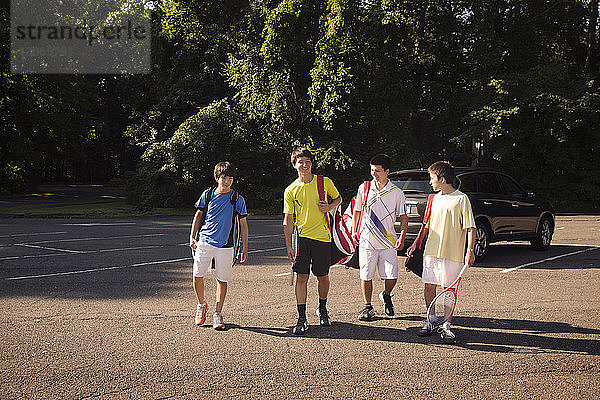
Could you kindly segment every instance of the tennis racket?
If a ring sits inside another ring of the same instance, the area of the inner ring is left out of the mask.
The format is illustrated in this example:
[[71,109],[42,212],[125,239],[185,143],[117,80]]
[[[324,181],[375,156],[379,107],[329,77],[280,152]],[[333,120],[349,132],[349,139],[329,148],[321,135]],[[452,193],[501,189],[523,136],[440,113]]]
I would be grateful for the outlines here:
[[239,217],[236,215],[234,220],[232,230],[233,228],[233,255],[232,268],[241,258],[242,242]]
[[468,267],[466,264],[458,274],[458,276],[452,284],[437,295],[429,306],[427,312],[427,321],[434,326],[440,326],[451,318],[454,312],[457,300],[457,293],[463,274]]
[[[291,239],[291,244],[294,255],[294,259],[296,259],[298,255],[298,233],[297,228],[294,224],[294,227]],[[292,270],[290,276],[290,286],[293,286],[294,281],[294,277],[293,264],[292,265]]]

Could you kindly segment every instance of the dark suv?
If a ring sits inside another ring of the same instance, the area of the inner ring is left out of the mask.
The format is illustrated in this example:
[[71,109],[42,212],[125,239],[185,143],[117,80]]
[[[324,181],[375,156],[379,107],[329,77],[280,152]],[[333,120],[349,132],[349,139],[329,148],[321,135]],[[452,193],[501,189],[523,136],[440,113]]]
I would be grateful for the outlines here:
[[[536,250],[546,250],[550,245],[555,225],[554,211],[551,205],[531,191],[526,191],[511,177],[501,172],[489,169],[475,168],[456,168],[455,186],[469,197],[476,221],[477,233],[475,247],[475,254],[477,259],[483,258],[487,252],[490,242],[528,240]],[[407,201],[407,211],[409,218],[409,224],[405,249],[415,240],[420,228],[429,194],[434,193],[429,183],[429,175],[427,170],[403,170],[390,173],[389,178],[394,184],[403,190]],[[396,221],[396,230],[399,231],[400,221]]]

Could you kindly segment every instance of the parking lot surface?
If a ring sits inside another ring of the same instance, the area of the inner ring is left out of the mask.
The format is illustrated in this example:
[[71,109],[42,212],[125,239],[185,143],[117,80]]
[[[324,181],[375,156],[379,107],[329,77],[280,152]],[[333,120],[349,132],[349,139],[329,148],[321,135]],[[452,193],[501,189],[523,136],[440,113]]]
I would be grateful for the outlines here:
[[[328,304],[333,323],[332,327],[318,327],[316,280],[310,277],[308,308],[310,328],[306,336],[294,337],[290,330],[296,319],[296,308],[279,218],[250,218],[250,261],[235,267],[224,310],[226,331],[217,333],[210,325],[194,326],[195,297],[191,285],[191,253],[187,244],[191,217],[90,220],[50,219],[0,219],[0,297],[2,304],[0,343],[0,399],[54,398],[394,398],[493,398],[586,399],[599,397],[600,339],[598,289],[600,282],[600,216],[560,216],[551,249],[544,252],[531,251],[527,243],[494,243],[486,259],[466,271],[454,321],[457,345],[444,345],[438,336],[420,338],[416,334],[424,314],[421,283],[412,273],[402,271],[393,299],[398,314],[390,318],[383,313],[383,306],[376,301],[377,320],[368,323],[356,320],[362,304],[357,270],[337,267],[331,269],[331,289]],[[214,310],[215,283],[207,278],[208,311]],[[381,281],[374,282],[375,293],[383,289]]]

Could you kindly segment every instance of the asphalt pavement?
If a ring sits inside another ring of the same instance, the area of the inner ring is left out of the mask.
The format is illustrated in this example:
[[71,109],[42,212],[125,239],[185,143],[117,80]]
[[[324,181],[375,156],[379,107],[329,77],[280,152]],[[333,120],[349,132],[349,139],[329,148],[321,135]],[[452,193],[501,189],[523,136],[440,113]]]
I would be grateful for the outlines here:
[[[309,280],[309,332],[300,338],[289,332],[296,319],[293,289],[289,282],[290,265],[286,258],[280,218],[250,218],[250,260],[236,266],[224,310],[226,330],[218,333],[208,324],[197,328],[193,322],[195,300],[191,284],[191,254],[187,242],[192,215],[184,217],[89,220],[75,219],[0,219],[0,297],[4,311],[0,317],[0,399],[171,398],[489,398],[586,399],[599,397],[600,341],[598,290],[600,279],[600,216],[559,216],[553,247],[545,252],[532,251],[526,243],[492,245],[488,257],[466,272],[453,325],[458,344],[445,346],[437,335],[422,338],[415,335],[424,316],[421,282],[411,273],[402,271],[393,299],[398,315],[387,317],[376,295],[382,288],[382,282],[374,282],[376,321],[362,322],[356,319],[362,304],[357,270],[338,267],[331,269],[331,289],[328,304],[333,323],[332,327],[318,327],[316,279]],[[214,310],[215,283],[207,278],[208,311]]]

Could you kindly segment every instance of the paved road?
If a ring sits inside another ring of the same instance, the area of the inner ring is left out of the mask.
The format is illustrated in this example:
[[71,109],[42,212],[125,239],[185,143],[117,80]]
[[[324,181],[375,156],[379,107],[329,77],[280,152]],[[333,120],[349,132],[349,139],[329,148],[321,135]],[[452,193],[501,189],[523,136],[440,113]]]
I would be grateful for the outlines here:
[[[0,219],[0,297],[4,311],[0,317],[0,398],[350,398],[449,398],[599,398],[597,381],[600,371],[600,340],[598,290],[600,279],[600,220],[598,216],[560,217],[553,247],[547,252],[534,252],[524,244],[494,244],[487,259],[468,271],[461,292],[455,324],[458,345],[442,345],[438,337],[420,338],[415,335],[423,315],[421,283],[411,273],[403,273],[394,298],[398,316],[386,317],[380,304],[375,303],[379,319],[368,324],[355,319],[362,303],[356,269],[333,268],[329,307],[334,323],[329,329],[312,325],[306,337],[294,337],[289,331],[295,320],[295,308],[283,246],[280,219],[251,219],[250,261],[236,267],[225,308],[226,332],[193,326],[194,297],[190,284],[190,252],[186,244],[191,217],[103,220],[33,219]],[[309,322],[316,323],[316,280],[309,282]],[[214,307],[215,284],[211,280],[206,287],[209,306]]]
[[36,193],[31,194],[12,196],[0,196],[0,213],[10,214],[16,208],[20,210],[29,208],[48,207],[58,207],[70,205],[92,204],[112,202],[116,200],[126,200],[126,194],[123,189],[89,185],[38,185]]

